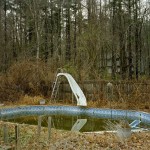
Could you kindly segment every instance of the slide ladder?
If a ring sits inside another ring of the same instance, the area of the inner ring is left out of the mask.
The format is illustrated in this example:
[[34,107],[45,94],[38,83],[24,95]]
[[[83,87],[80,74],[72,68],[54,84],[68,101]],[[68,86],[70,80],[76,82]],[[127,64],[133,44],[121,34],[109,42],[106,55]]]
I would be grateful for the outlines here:
[[55,81],[53,83],[52,89],[51,100],[54,100],[55,101],[59,90],[60,82],[60,78],[58,81],[58,77],[57,74],[63,72],[63,69],[59,68],[58,69],[55,75]]

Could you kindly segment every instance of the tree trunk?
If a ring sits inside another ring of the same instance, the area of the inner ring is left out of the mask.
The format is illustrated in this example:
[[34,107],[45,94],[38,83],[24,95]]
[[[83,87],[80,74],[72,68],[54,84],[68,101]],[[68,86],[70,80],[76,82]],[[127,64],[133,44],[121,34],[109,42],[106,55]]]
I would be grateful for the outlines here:
[[71,33],[70,28],[71,30],[71,26],[70,22],[71,24],[70,19],[70,1],[69,0],[67,1],[66,16],[66,60],[67,62],[71,60]]
[[134,15],[135,20],[134,18],[135,24],[135,48],[136,62],[136,63],[135,67],[136,65],[135,69],[136,67],[135,72],[136,78],[138,81],[139,71],[139,43],[138,45],[139,41],[138,26],[138,9],[137,0],[135,0],[134,4],[135,2],[135,17]]
[[61,58],[62,52],[61,46],[62,42],[61,37],[62,27],[61,26],[62,22],[62,18],[63,6],[63,2],[59,2],[58,16],[58,54]]
[[126,69],[127,65],[126,58],[125,46],[124,31],[123,24],[124,26],[122,12],[123,12],[122,7],[122,0],[120,0],[118,4],[119,6],[118,5],[119,9],[119,42],[120,56],[120,74],[122,79],[126,79]]
[[44,59],[47,64],[49,54],[48,47],[48,17],[47,13],[48,9],[46,4],[44,11],[45,13],[45,24],[44,22],[45,26],[44,24],[45,34],[45,40],[44,43],[45,41],[44,46]]
[[77,52],[77,40],[76,42],[77,38],[77,34],[76,36],[77,32],[77,3],[75,0],[75,4],[74,8],[75,6],[74,11],[74,20],[75,18],[74,23],[74,43],[73,41],[74,45],[74,63],[75,63]]
[[4,50],[3,55],[4,53],[3,57],[4,63],[4,69],[3,67],[4,70],[2,71],[6,72],[7,66],[7,62],[8,64],[7,59],[7,54],[8,56],[7,47],[7,1],[5,0],[4,7],[4,15],[5,13],[4,18]]
[[53,14],[53,1],[52,0],[50,1],[51,5],[50,4],[51,8],[51,22],[50,35],[50,43],[51,55],[50,53],[51,57],[53,57],[54,49],[54,45],[53,41],[54,43],[53,38],[54,34],[53,36],[54,25]]
[[116,25],[115,20],[116,6],[116,0],[113,0],[113,4],[112,17],[112,79],[115,79],[116,75],[116,57],[115,54],[116,56],[115,51],[116,47],[115,46],[115,27]]
[[131,0],[128,0],[128,4],[129,18],[128,25],[129,23],[128,32],[128,48],[129,56],[128,60],[129,70],[129,77],[128,75],[129,79],[132,79],[132,76],[133,72],[132,74],[133,69],[132,71],[133,67],[132,61],[133,57],[132,59],[132,54],[131,39],[131,29],[132,31],[131,22]]

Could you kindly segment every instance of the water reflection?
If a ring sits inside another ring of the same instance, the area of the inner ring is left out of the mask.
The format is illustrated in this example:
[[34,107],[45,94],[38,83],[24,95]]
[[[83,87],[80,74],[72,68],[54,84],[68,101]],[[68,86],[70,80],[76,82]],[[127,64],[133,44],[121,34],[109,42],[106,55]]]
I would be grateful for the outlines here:
[[49,127],[61,130],[76,131],[85,132],[98,131],[105,130],[105,123],[107,119],[94,118],[86,116],[73,116],[57,115],[53,115],[51,116],[31,116],[21,117],[10,119],[6,119],[3,121],[13,122],[21,124],[25,124],[36,125],[38,126],[38,131],[36,132],[40,132],[41,128],[41,126],[46,127],[48,127],[49,132],[51,132]]
[[[89,132],[98,131],[102,131],[106,130],[106,123],[108,120],[112,122],[118,122],[118,120],[111,119],[97,118],[87,116],[79,115],[81,116],[76,116],[58,115],[54,115],[48,116],[42,115],[44,116],[29,116],[16,118],[10,119],[5,119],[5,121],[18,123],[21,124],[37,125],[38,127],[38,131],[39,133],[41,129],[41,125],[43,127],[48,127],[49,132],[50,134],[51,130],[50,128],[55,128],[55,129],[72,131]],[[133,121],[129,120],[129,124],[130,123]],[[142,126],[144,125],[142,124],[141,124]]]
[[[48,134],[48,139],[50,139],[51,135],[51,131],[52,125],[51,127],[52,123],[51,125],[52,119],[52,117],[50,116],[48,116],[47,120]],[[42,124],[42,118],[45,116],[38,116],[38,124],[37,131],[37,135],[40,136]]]
[[77,121],[75,123],[72,127],[71,131],[80,131],[87,122],[87,119],[77,119]]

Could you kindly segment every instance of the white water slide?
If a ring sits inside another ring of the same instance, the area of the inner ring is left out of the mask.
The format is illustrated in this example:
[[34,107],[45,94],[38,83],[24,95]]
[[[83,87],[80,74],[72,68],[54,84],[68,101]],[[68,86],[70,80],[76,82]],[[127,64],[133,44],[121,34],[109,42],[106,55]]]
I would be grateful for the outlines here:
[[71,89],[75,96],[77,101],[77,105],[82,106],[87,106],[87,103],[86,98],[84,94],[77,83],[71,75],[67,73],[59,73],[58,72],[57,77],[61,76],[65,76],[67,79],[71,88]]

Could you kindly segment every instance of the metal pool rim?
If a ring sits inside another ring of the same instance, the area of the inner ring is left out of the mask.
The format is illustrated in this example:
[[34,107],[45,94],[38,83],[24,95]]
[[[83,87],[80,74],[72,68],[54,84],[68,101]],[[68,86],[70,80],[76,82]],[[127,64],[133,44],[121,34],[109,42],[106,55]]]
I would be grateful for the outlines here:
[[100,118],[105,118],[120,119],[124,119],[124,118],[133,120],[138,119],[139,119],[144,123],[149,124],[150,122],[150,113],[145,112],[141,111],[131,110],[113,109],[105,108],[91,108],[76,106],[17,106],[19,107],[7,108],[1,108],[0,111],[0,116],[1,120],[9,118],[21,117],[22,116],[41,115],[73,115],[71,116],[83,115],[91,117]]

